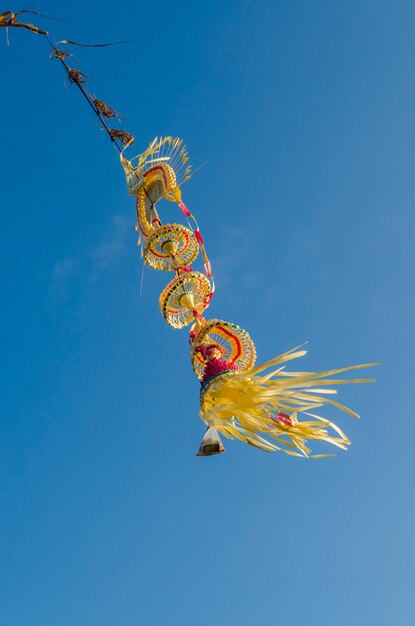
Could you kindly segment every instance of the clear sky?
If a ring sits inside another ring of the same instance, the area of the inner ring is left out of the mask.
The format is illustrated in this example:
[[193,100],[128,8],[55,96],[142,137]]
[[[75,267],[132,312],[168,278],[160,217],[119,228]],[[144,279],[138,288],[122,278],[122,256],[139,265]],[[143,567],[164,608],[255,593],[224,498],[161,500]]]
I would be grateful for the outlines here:
[[[415,7],[413,1],[353,1],[212,0],[208,2],[44,1],[31,7],[69,21],[43,23],[57,37],[84,41],[133,40],[128,46],[74,51],[81,70],[94,79],[89,88],[127,117],[125,127],[136,135],[138,152],[156,135],[171,134],[184,137],[195,165],[207,163],[183,189],[184,199],[201,223],[217,280],[217,293],[208,314],[240,324],[252,334],[261,362],[308,339],[310,353],[298,368],[314,370],[379,360],[376,384],[342,388],[340,399],[362,413],[362,420],[329,411],[353,441],[350,451],[327,460],[311,461],[257,451],[237,442],[227,442],[227,454],[204,459],[194,457],[205,428],[198,417],[198,383],[189,365],[187,332],[169,329],[158,311],[158,297],[171,275],[146,269],[140,298],[141,264],[136,244],[134,204],[127,191],[117,156],[74,87],[69,86],[42,39],[24,31],[0,32],[2,221],[0,249],[2,271],[0,465],[0,626],[304,626],[406,626],[413,623],[414,544],[413,411],[414,283]],[[163,221],[178,220],[179,212],[169,203],[162,210]]]

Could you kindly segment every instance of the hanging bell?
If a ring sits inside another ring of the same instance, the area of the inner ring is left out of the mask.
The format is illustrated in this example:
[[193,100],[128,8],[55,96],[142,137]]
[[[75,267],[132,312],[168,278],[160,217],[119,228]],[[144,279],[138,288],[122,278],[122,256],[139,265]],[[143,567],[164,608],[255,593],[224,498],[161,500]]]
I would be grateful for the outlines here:
[[195,455],[200,457],[205,456],[209,456],[222,453],[226,451],[224,447],[216,429],[212,427],[208,427],[200,445],[198,453]]

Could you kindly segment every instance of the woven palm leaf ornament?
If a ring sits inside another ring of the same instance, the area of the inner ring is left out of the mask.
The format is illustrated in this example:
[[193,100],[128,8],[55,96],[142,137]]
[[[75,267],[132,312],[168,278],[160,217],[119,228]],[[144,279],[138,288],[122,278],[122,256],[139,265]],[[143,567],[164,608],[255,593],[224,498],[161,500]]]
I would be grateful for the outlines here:
[[[339,409],[355,417],[359,415],[334,399],[337,390],[332,387],[344,384],[370,382],[374,379],[338,377],[346,372],[376,365],[372,363],[318,372],[298,372],[285,369],[288,363],[305,355],[306,351],[300,345],[261,365],[256,365],[255,346],[248,332],[233,323],[218,319],[206,319],[206,313],[214,293],[214,285],[211,266],[197,221],[182,199],[182,187],[193,175],[186,146],[181,139],[174,137],[155,138],[138,156],[128,159],[125,152],[134,144],[134,138],[128,131],[108,127],[108,120],[121,119],[113,108],[90,94],[86,86],[87,76],[69,65],[72,56],[62,45],[96,47],[113,44],[80,44],[65,39],[55,45],[50,39],[48,32],[24,21],[25,14],[48,17],[35,12],[23,11],[16,13],[5,11],[0,15],[0,28],[23,28],[45,38],[51,49],[51,57],[61,62],[70,83],[79,89],[98,118],[118,152],[125,175],[128,192],[135,200],[139,242],[144,263],[155,270],[171,272],[172,276],[159,298],[160,311],[166,323],[174,329],[189,328],[190,362],[201,384],[200,399],[200,417],[207,425],[197,456],[208,456],[225,452],[220,436],[238,440],[265,451],[272,452],[278,450],[294,456],[311,457],[330,456],[323,454],[312,454],[311,445],[315,440],[346,450],[351,442],[337,425],[315,413],[324,405]],[[185,223],[163,223],[158,214],[164,200],[176,203]],[[201,253],[203,270],[190,267]]]

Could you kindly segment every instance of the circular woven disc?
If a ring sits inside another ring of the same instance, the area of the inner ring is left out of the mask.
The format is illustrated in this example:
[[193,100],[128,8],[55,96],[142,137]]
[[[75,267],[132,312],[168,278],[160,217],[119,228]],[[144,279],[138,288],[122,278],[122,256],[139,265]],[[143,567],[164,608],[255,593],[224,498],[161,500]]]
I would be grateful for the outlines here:
[[[160,227],[148,238],[144,250],[144,262],[154,269],[163,270],[174,270],[180,267],[189,265],[196,257],[199,250],[199,246],[195,237],[191,230],[179,224],[168,224]],[[172,247],[175,249],[172,253]]]
[[201,355],[196,349],[200,345],[205,345],[216,344],[222,349],[222,358],[233,363],[242,371],[249,369],[254,365],[256,358],[256,352],[254,344],[248,333],[244,330],[235,324],[219,320],[211,320],[201,327],[201,328],[194,339],[191,351],[191,361],[194,370],[199,379],[203,378],[205,363]]
[[160,295],[159,304],[161,312],[166,322],[175,328],[182,328],[192,322],[194,319],[193,311],[196,310],[200,315],[208,305],[207,298],[211,291],[211,286],[209,281],[204,274],[197,272],[186,272],[171,281],[166,287]]

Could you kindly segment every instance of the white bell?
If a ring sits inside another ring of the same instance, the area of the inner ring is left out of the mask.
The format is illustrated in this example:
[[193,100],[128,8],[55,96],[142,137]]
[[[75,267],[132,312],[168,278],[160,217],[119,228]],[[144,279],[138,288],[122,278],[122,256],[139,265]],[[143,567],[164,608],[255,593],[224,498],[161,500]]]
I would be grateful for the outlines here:
[[200,445],[198,453],[195,455],[200,457],[205,456],[209,456],[222,453],[226,451],[224,447],[216,429],[212,427],[208,427]]

